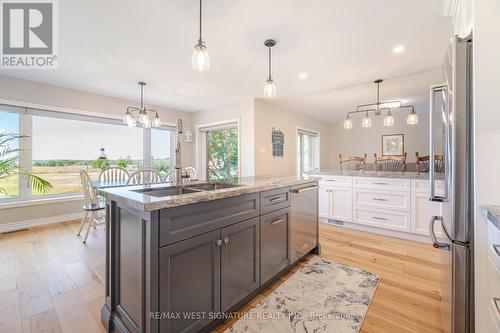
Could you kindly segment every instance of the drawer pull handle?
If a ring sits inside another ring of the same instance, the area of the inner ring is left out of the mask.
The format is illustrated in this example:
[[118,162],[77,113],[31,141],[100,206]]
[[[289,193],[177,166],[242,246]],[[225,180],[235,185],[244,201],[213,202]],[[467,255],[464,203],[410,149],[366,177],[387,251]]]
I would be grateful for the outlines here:
[[378,201],[388,201],[388,199],[378,198],[373,198],[373,200]]
[[229,237],[225,237],[224,239],[224,243],[227,244],[229,243]]
[[498,256],[500,256],[500,245],[496,244],[493,244],[492,246]]
[[327,179],[326,181],[331,182],[335,182],[336,180],[331,179]]
[[285,219],[283,218],[279,218],[274,220],[271,222],[271,225],[276,225],[285,221]]
[[270,202],[273,203],[279,202],[285,200],[285,198],[283,197],[277,197],[270,199]]
[[372,218],[377,220],[381,220],[385,221],[388,219],[386,218],[381,217],[373,216]]
[[497,311],[500,315],[500,298],[498,297],[494,297],[493,300]]
[[388,185],[388,183],[384,182],[373,182],[374,185]]
[[291,190],[292,193],[296,193],[296,194],[311,190],[317,189],[320,187],[316,185],[313,186],[305,187],[299,189],[295,189]]

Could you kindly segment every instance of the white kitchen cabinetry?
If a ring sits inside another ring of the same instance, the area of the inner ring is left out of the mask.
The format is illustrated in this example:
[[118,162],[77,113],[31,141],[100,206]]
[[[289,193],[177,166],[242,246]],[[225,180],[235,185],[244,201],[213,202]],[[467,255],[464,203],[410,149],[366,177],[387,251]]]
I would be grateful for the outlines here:
[[319,190],[319,209],[318,213],[319,217],[328,219],[330,216],[330,190],[331,192],[330,186],[320,185]]
[[338,176],[328,176],[323,178],[320,182],[319,197],[319,216],[325,218],[348,222],[352,221],[352,177]]
[[[416,179],[412,181],[411,204],[411,218],[412,222],[411,227],[412,232],[424,235],[429,235],[429,224],[432,216],[443,216],[442,208],[442,204],[438,202],[433,202],[429,200],[429,180],[416,180]],[[436,182],[436,193],[441,196],[443,192],[443,182]],[[436,222],[435,227],[435,233],[437,237],[442,237],[442,232],[440,224]]]

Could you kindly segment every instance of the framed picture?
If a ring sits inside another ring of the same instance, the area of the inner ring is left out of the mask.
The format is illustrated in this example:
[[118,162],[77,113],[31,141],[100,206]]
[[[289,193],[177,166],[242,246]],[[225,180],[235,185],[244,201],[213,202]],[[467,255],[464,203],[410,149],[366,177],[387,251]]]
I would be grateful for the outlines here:
[[395,134],[393,135],[382,135],[382,155],[385,156],[390,156],[403,155],[404,153],[404,135],[402,134]]

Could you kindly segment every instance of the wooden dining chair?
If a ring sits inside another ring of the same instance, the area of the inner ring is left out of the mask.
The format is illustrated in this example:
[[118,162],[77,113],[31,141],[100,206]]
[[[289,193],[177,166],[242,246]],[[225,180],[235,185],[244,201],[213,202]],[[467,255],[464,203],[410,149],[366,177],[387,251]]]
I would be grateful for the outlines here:
[[127,182],[127,185],[145,185],[161,183],[163,181],[159,172],[153,169],[142,169],[131,174]]
[[363,157],[355,156],[342,157],[342,154],[339,154],[339,159],[340,169],[343,170],[351,171],[366,170],[366,164],[367,154],[365,153]]
[[193,167],[186,167],[184,170],[188,180],[197,180],[197,172],[195,168]]
[[165,182],[173,183],[171,182],[173,182],[173,178],[175,174],[175,170],[173,169],[169,171],[164,178]]
[[81,236],[80,235],[85,224],[87,223],[85,234],[83,239],[83,243],[86,243],[91,227],[95,229],[97,225],[102,224],[97,222],[97,212],[105,209],[105,202],[101,201],[98,196],[90,178],[86,170],[82,169],[80,172],[80,177],[81,179],[84,197],[84,204],[83,209],[85,212],[85,214],[81,221],[81,222],[77,236]]
[[118,167],[111,167],[102,171],[99,175],[99,181],[109,182],[118,181],[127,181],[129,178],[129,174],[125,169]]
[[376,152],[374,154],[375,171],[396,171],[398,172],[405,171],[406,165],[407,153],[404,153],[404,155],[394,155],[377,157]]
[[[420,156],[418,152],[416,152],[416,169],[417,173],[428,173],[430,169],[429,166],[430,156],[428,155]],[[434,155],[434,160],[435,172],[440,173],[444,172],[444,156],[442,155]]]

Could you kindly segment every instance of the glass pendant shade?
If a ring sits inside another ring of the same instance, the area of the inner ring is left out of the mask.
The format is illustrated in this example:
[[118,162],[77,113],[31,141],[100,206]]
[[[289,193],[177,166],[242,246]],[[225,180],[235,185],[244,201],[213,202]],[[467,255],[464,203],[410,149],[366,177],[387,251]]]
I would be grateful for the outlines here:
[[416,112],[414,111],[413,111],[408,115],[407,120],[407,124],[410,125],[415,125],[419,123],[419,118]]
[[383,124],[384,126],[389,127],[394,126],[395,121],[394,118],[390,112],[390,110],[387,115],[384,117]]
[[367,128],[371,127],[372,123],[371,119],[368,114],[368,112],[367,112],[365,117],[363,118],[362,123],[363,124],[361,124],[363,128]]
[[151,126],[151,121],[147,113],[144,113],[140,115],[140,117],[139,122],[141,123],[143,128],[150,128]]
[[192,68],[199,71],[204,71],[209,70],[210,66],[210,63],[208,51],[206,47],[203,42],[199,41],[197,45],[195,46],[194,51],[192,57]]
[[124,124],[125,124],[130,127],[132,127],[136,126],[136,121],[130,112],[126,112],[125,116],[123,120]]
[[265,81],[264,88],[264,96],[268,98],[272,98],[276,96],[276,86],[274,82],[270,77],[269,79]]
[[352,129],[353,125],[352,118],[351,120],[349,116],[347,116],[347,117],[344,121],[344,129]]
[[154,120],[153,118],[152,126],[157,127],[161,127],[161,121],[159,117],[157,116],[155,116]]

